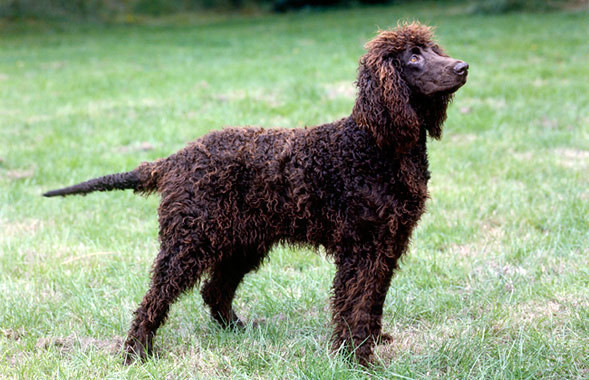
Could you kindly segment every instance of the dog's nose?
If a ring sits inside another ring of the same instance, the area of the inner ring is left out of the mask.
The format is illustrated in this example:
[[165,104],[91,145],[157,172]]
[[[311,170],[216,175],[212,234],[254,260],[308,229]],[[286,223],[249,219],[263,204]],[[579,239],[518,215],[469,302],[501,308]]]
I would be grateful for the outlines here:
[[459,75],[463,75],[467,73],[468,71],[468,63],[467,63],[463,61],[457,61],[459,62],[455,65],[454,66],[454,72]]
[[463,75],[467,73],[469,66],[466,62],[462,61],[460,61],[454,66],[453,71],[458,75]]

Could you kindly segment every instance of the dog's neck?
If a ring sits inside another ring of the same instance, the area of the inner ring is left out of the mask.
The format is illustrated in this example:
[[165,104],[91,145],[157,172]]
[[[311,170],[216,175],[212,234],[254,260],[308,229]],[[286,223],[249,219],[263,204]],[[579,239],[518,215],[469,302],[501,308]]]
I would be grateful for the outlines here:
[[367,99],[361,93],[354,106],[351,117],[357,125],[369,131],[373,136],[377,144],[382,148],[394,148],[398,153],[409,152],[414,145],[425,141],[424,135],[428,134],[435,139],[440,139],[442,132],[442,125],[446,118],[447,105],[452,101],[452,94],[434,96],[412,95],[409,99],[407,107],[411,114],[417,116],[417,120],[403,120],[403,113],[395,113],[380,103],[367,102]]

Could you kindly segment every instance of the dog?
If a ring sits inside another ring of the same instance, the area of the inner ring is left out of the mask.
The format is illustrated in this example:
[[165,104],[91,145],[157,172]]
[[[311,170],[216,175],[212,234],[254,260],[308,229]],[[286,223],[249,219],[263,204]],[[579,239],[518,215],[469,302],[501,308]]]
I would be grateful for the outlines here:
[[333,258],[337,269],[333,285],[333,346],[353,351],[360,364],[368,365],[372,358],[374,344],[391,337],[381,331],[383,304],[398,261],[406,250],[413,230],[425,209],[429,174],[426,148],[427,136],[440,139],[447,108],[454,94],[467,81],[468,63],[448,57],[434,41],[431,28],[415,22],[402,24],[393,29],[382,31],[366,45],[367,52],[360,58],[357,83],[358,93],[351,115],[335,122],[304,129],[267,129],[252,127],[231,127],[205,135],[169,157],[141,164],[134,170],[93,179],[73,186],[44,193],[48,197],[104,191],[130,189],[143,194],[160,193],[161,201],[158,212],[160,250],[154,262],[150,287],[136,312],[125,343],[126,360],[131,363],[137,356],[143,358],[151,352],[156,331],[165,321],[170,306],[182,293],[191,289],[204,277],[201,294],[214,320],[226,327],[244,326],[231,306],[235,293],[245,275],[259,267],[271,248],[278,243],[324,247],[327,255]]

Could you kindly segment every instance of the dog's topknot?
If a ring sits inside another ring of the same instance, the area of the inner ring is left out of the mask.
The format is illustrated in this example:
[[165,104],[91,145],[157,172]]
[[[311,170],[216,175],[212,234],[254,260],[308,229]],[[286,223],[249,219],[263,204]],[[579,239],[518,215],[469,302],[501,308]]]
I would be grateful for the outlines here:
[[381,30],[375,38],[365,44],[365,49],[376,54],[383,49],[390,51],[397,52],[403,51],[410,46],[430,46],[435,44],[433,36],[433,28],[422,24],[416,21],[410,23],[406,22],[400,23],[393,29]]

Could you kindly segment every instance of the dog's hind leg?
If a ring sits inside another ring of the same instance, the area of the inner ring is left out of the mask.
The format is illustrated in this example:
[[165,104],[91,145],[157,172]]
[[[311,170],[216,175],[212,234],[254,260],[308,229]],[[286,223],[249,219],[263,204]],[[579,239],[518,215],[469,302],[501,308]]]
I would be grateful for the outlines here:
[[232,302],[236,291],[239,285],[247,273],[258,268],[265,254],[255,250],[248,250],[244,249],[227,254],[218,263],[214,264],[209,278],[202,287],[201,292],[204,301],[210,308],[212,318],[223,327],[244,327],[244,323],[237,316],[232,307]]
[[124,348],[126,354],[125,363],[131,363],[136,355],[142,359],[152,351],[153,339],[157,330],[165,321],[171,304],[184,292],[193,287],[200,277],[204,269],[204,261],[197,258],[205,256],[191,246],[180,245],[169,248],[163,246],[155,261],[150,287],[139,307],[134,314],[135,318],[128,333]]

